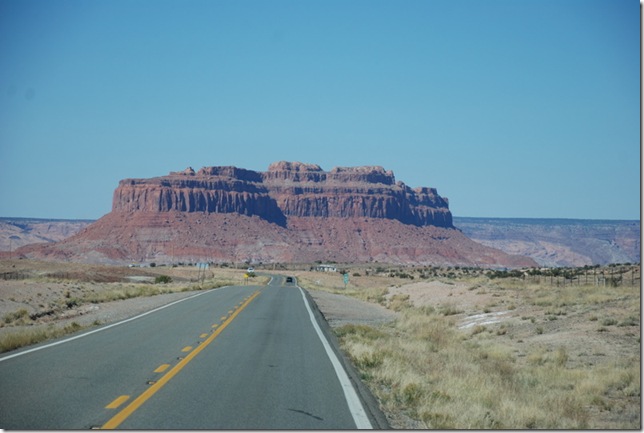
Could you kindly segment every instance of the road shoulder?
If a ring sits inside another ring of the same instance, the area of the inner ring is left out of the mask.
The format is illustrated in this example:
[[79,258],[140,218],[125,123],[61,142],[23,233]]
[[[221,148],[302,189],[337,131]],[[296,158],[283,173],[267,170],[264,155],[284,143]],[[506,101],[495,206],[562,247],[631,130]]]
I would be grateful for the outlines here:
[[395,313],[391,312],[383,307],[343,296],[320,291],[303,289],[309,303],[321,329],[334,352],[343,366],[363,404],[365,410],[369,417],[374,429],[390,429],[386,417],[380,408],[378,401],[360,379],[360,375],[351,362],[339,348],[339,342],[331,329],[336,327],[351,323],[358,324],[369,324],[384,323],[391,320],[395,317]]

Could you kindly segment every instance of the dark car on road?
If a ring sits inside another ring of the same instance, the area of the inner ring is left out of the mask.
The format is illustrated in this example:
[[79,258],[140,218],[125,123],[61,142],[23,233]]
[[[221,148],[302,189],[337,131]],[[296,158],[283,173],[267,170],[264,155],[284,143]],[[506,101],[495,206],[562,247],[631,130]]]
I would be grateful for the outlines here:
[[286,277],[286,283],[293,283],[293,277]]

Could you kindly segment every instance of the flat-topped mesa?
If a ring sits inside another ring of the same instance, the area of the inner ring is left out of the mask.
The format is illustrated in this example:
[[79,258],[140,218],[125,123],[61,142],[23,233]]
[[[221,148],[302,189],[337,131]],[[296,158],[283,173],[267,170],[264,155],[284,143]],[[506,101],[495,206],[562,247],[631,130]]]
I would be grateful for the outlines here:
[[393,172],[378,166],[352,167],[337,167],[328,172],[323,171],[318,165],[282,161],[270,165],[268,171],[262,173],[234,167],[205,167],[196,172],[191,168],[165,176],[147,179],[126,179],[121,181],[114,193],[113,211],[138,212],[166,212],[171,211],[217,213],[237,213],[250,216],[256,215],[268,221],[285,226],[288,218],[371,218],[392,219],[418,226],[431,225],[452,228],[452,219],[447,200],[439,196],[436,189],[423,187],[413,189],[400,182],[396,182]]

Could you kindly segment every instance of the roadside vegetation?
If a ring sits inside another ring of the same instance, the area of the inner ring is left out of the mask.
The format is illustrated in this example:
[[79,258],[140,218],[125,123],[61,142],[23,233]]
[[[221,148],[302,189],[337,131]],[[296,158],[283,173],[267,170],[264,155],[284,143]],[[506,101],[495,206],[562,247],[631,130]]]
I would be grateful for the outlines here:
[[28,329],[6,334],[0,338],[0,353],[35,344],[52,339],[58,338],[79,331],[88,327],[80,325],[77,321],[70,324],[59,327],[53,325],[43,329]]
[[[145,271],[141,277],[131,277],[133,282],[123,282],[129,278],[120,274],[124,269],[117,267],[103,267],[98,273],[92,271],[96,268],[85,265],[71,265],[75,269],[52,272],[46,269],[36,272],[37,267],[48,265],[34,262],[13,261],[30,269],[18,269],[14,278],[0,282],[0,287],[3,291],[3,310],[0,319],[0,353],[56,338],[88,328],[101,325],[98,321],[84,324],[79,318],[94,305],[110,302],[175,293],[205,290],[241,283],[243,271],[217,270],[203,275],[190,266],[178,267],[154,267]],[[265,278],[255,277],[252,284],[264,284]],[[4,294],[12,286],[14,291]],[[68,318],[77,318],[72,322]]]
[[385,325],[348,324],[335,329],[342,348],[352,361],[387,415],[393,428],[462,429],[641,429],[640,350],[640,298],[639,265],[594,269],[596,276],[603,271],[605,278],[586,283],[586,277],[593,269],[559,271],[560,282],[550,285],[550,275],[466,269],[373,269],[351,270],[352,282],[345,291],[337,277],[308,273],[300,275],[301,286],[311,289],[325,290],[380,304],[399,313],[397,319]]

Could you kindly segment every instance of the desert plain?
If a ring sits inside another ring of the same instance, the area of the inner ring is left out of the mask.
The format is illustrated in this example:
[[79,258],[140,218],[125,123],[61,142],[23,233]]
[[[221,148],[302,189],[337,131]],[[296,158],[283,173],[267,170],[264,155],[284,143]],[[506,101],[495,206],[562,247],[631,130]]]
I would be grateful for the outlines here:
[[[308,265],[276,265],[256,268],[256,277],[246,278],[246,266],[226,265],[200,270],[193,265],[144,267],[114,266],[13,259],[0,261],[0,347],[3,352],[116,322],[191,295],[197,291],[224,285],[265,284],[272,274],[296,276],[298,284],[310,293],[334,332],[341,349],[377,399],[392,428],[491,429],[641,429],[641,299],[639,265],[601,268],[605,273],[620,277],[597,279],[599,269],[586,269],[575,278],[552,278],[513,273],[494,273],[483,269],[338,265],[339,272],[316,272]],[[345,286],[343,272],[350,277]]]

